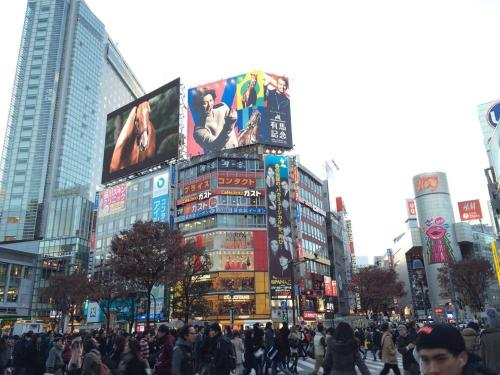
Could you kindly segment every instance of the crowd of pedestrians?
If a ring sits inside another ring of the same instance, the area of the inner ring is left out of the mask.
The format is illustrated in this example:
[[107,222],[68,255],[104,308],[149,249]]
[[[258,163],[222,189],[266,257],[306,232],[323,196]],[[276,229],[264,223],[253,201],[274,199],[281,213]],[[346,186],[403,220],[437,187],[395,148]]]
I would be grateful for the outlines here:
[[107,331],[82,332],[65,336],[51,333],[35,334],[30,332],[22,336],[0,337],[0,374],[31,375],[53,374],[58,375],[192,375],[249,375],[252,371],[257,375],[298,374],[298,358],[313,357],[315,366],[309,375],[317,375],[322,368],[324,374],[335,375],[355,375],[357,367],[363,375],[372,373],[364,362],[370,351],[374,361],[380,360],[385,365],[379,374],[400,374],[398,355],[402,357],[402,369],[405,375],[449,375],[500,374],[500,314],[492,308],[486,312],[490,323],[484,328],[473,322],[462,330],[450,325],[441,324],[418,327],[414,323],[395,325],[386,322],[355,330],[345,321],[327,329],[319,322],[314,330],[299,326],[290,327],[285,323],[277,330],[270,322],[263,328],[258,323],[241,331],[234,331],[226,326],[223,331],[218,323],[201,326],[185,325],[177,331],[162,324],[155,330],[132,334],[121,331]]

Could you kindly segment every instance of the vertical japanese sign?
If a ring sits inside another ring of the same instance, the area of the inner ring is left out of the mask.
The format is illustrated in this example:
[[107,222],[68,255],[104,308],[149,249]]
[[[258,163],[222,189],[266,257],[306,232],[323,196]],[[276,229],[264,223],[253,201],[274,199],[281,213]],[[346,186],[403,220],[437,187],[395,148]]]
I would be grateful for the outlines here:
[[284,156],[270,155],[265,155],[266,184],[266,190],[268,215],[267,219],[268,237],[269,265],[269,272],[271,299],[286,299],[290,297],[291,289],[291,277],[292,243],[290,213],[290,194],[288,176],[288,157]]
[[123,183],[109,188],[103,191],[99,192],[97,203],[98,207],[98,217],[103,217],[114,214],[124,211],[126,206],[127,190],[127,184]]
[[169,172],[164,172],[154,177],[154,181],[152,201],[152,220],[154,221],[167,222],[169,215],[168,194],[169,190]]
[[417,219],[416,208],[415,200],[413,199],[406,199],[408,220],[409,219]]

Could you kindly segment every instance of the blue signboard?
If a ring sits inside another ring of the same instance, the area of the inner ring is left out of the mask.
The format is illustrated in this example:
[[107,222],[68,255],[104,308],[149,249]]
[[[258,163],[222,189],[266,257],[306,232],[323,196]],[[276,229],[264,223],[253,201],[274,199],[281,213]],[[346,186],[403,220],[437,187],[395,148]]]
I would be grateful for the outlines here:
[[152,220],[156,222],[166,222],[169,220],[167,220],[169,215],[168,208],[168,195],[161,195],[163,196],[153,197],[152,200]]

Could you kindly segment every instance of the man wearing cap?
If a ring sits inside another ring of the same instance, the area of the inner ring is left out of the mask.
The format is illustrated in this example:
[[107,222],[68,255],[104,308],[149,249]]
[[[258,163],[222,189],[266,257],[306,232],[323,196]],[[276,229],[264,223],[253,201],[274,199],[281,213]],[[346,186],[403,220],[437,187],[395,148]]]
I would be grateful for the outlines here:
[[403,325],[398,325],[398,331],[399,335],[396,343],[398,352],[402,354],[403,363],[403,367],[405,375],[417,375],[420,373],[419,366],[415,359],[413,355],[413,351],[415,347],[414,339],[408,334],[407,326]]
[[455,327],[445,324],[438,324],[430,326],[426,326],[420,329],[416,341],[416,345],[417,353],[421,360],[423,375],[468,375],[485,374],[492,375],[497,373],[483,367],[480,363],[470,363],[463,338],[459,331]]

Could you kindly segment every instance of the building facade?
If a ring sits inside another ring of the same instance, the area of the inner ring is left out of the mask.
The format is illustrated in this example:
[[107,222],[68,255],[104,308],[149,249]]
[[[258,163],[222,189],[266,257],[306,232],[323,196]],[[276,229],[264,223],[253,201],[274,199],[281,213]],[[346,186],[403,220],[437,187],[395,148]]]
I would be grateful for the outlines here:
[[[143,90],[126,64],[106,32],[104,25],[91,11],[83,0],[28,0],[2,159],[0,241],[41,240],[39,266],[35,284],[34,308],[39,310],[37,290],[47,285],[45,275],[54,272],[65,272],[86,267],[89,247],[91,216],[96,184],[100,183],[104,137],[107,113],[143,94]],[[49,311],[43,310],[39,314],[45,316]]]

